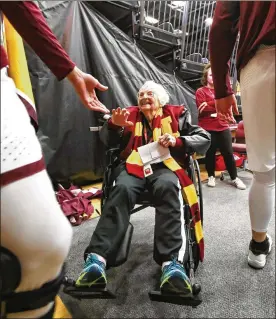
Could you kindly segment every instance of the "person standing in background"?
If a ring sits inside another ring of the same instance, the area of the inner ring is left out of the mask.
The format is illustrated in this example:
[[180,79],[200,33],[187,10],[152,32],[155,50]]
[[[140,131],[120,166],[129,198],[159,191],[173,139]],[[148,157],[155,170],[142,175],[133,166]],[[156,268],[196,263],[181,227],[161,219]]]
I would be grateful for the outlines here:
[[275,78],[276,34],[275,23],[276,1],[217,1],[212,26],[210,32],[209,42],[210,58],[212,67],[215,95],[215,105],[219,118],[232,120],[233,112],[237,114],[237,103],[230,84],[229,69],[228,63],[232,53],[238,33],[240,38],[237,53],[236,65],[241,89],[242,110],[249,168],[253,173],[253,179],[249,194],[249,209],[252,233],[252,238],[249,245],[248,263],[251,267],[259,269],[265,267],[267,256],[271,251],[272,245],[272,237],[266,233],[275,207]]
[[247,189],[245,185],[237,176],[237,170],[232,147],[232,136],[227,121],[220,119],[217,115],[215,107],[215,99],[212,72],[210,64],[207,64],[203,72],[202,82],[203,86],[196,91],[196,104],[198,108],[198,117],[199,125],[211,134],[211,145],[205,156],[205,164],[208,175],[208,181],[207,185],[210,187],[215,187],[215,171],[216,151],[219,149],[224,159],[225,164],[230,176],[232,184],[237,188],[242,190]]

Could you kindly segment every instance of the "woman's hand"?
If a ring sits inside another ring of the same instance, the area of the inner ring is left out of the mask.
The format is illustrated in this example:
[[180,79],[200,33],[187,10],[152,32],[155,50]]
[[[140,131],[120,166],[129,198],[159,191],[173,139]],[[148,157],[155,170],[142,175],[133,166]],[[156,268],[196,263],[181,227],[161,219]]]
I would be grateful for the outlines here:
[[119,108],[115,109],[112,110],[112,115],[111,119],[112,123],[118,126],[125,127],[129,126],[133,126],[133,122],[129,121],[128,122],[128,118],[130,114],[125,108],[123,109]]
[[176,138],[173,136],[167,133],[163,134],[165,135],[160,136],[158,141],[160,145],[161,145],[166,148],[170,147],[174,147],[176,144]]
[[76,67],[68,74],[67,78],[71,83],[82,102],[89,110],[98,111],[104,113],[111,113],[98,99],[95,92],[95,89],[99,89],[101,91],[105,91],[109,88],[100,83],[96,78],[89,74],[85,73]]

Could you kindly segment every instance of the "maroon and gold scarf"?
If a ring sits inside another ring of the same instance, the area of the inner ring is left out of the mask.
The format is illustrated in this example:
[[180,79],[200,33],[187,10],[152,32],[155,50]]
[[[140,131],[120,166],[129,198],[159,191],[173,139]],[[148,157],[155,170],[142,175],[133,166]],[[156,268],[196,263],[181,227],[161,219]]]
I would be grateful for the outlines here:
[[[192,217],[192,227],[194,225],[196,241],[199,246],[200,256],[200,260],[203,261],[204,255],[204,244],[203,233],[199,208],[197,194],[193,182],[187,175],[184,169],[171,157],[163,162],[168,168],[176,174],[180,182],[182,189],[183,200],[189,205]],[[140,178],[144,178],[143,164],[138,151],[138,147],[142,146],[142,132],[143,128],[142,121],[142,113],[138,111],[139,112],[135,112],[135,118],[132,117],[131,120],[134,124],[134,131],[127,147],[127,148],[132,150],[126,161],[126,169],[128,173]],[[160,108],[153,120],[152,128],[153,130],[153,141],[158,141],[159,136],[168,133],[176,137],[176,138],[180,136],[178,130],[178,123],[174,116],[164,116],[162,107]]]

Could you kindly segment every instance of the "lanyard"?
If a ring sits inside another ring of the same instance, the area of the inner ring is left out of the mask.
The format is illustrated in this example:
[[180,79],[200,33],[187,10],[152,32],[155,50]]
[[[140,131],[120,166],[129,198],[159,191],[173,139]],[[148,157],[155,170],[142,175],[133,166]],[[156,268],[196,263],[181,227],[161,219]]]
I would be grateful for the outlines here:
[[143,135],[145,143],[146,144],[151,143],[153,140],[153,135],[148,141],[148,133],[147,124],[144,120],[143,131]]
[[143,130],[145,143],[146,144],[151,143],[153,141],[153,137],[152,136],[148,142],[148,134],[146,126],[145,125]]

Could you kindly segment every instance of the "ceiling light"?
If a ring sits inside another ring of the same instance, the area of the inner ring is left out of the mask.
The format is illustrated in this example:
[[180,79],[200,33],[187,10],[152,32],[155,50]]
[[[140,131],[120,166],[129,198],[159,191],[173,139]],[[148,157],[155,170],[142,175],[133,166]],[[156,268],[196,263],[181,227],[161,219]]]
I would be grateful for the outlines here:
[[159,20],[149,16],[146,16],[145,19],[148,23],[155,24],[159,22]]
[[213,18],[208,17],[210,18],[205,19],[205,22],[206,26],[211,26],[212,22],[213,22]]

